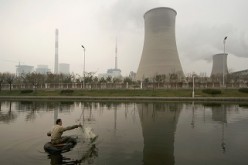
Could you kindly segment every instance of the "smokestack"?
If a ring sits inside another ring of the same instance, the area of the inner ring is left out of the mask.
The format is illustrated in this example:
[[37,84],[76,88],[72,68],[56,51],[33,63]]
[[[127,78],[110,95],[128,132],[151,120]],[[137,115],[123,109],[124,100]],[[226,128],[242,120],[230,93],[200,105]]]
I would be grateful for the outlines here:
[[145,28],[145,34],[144,41],[143,50],[137,73],[136,79],[141,80],[144,78],[152,78],[157,75],[164,75],[168,76],[170,74],[177,74],[180,76],[184,76],[184,75],[179,58],[176,44],[175,33],[175,20],[177,12],[173,9],[164,7],[155,8],[148,11],[144,14]]
[[115,69],[117,69],[118,68],[117,63],[117,40],[116,38],[116,42],[115,55]]
[[59,32],[57,28],[55,31],[55,60],[54,73],[57,74],[58,74],[58,38]]

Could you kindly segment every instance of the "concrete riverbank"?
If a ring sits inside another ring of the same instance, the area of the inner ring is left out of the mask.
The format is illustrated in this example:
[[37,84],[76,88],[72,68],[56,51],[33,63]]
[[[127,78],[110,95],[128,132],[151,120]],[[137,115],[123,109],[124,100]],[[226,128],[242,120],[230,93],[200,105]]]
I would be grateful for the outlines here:
[[193,97],[144,97],[141,96],[137,97],[108,97],[104,96],[100,97],[82,96],[0,96],[0,100],[13,100],[11,101],[18,100],[23,100],[28,101],[26,100],[39,101],[52,101],[56,100],[60,101],[61,100],[84,101],[184,101],[188,101],[209,102],[247,102],[248,104],[248,98],[246,97]]

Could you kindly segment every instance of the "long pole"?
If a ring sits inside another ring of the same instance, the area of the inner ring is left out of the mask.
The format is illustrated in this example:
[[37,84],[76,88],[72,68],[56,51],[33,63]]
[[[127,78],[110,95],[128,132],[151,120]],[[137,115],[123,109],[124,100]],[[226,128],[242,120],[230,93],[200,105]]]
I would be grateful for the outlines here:
[[84,50],[84,60],[83,73],[83,88],[85,88],[85,47],[82,45],[81,45]]
[[224,77],[225,72],[224,74],[225,70],[225,66],[224,68],[225,60],[225,45],[227,37],[228,36],[226,36],[223,41],[224,46],[224,50],[223,61],[223,88],[225,83],[224,81],[225,75]]
[[195,86],[194,88],[194,74],[192,78],[193,78],[193,89],[192,93],[192,97],[193,99],[195,94],[193,93],[195,93],[194,90]]

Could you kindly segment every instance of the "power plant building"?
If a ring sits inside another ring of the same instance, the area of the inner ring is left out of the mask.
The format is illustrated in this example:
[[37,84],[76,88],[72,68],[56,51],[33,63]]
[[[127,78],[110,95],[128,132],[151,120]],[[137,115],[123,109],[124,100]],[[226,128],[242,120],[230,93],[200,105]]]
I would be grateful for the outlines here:
[[122,78],[121,71],[121,69],[118,69],[118,65],[117,54],[118,56],[117,49],[117,42],[116,40],[115,55],[115,68],[113,69],[109,69],[108,68],[107,73],[103,73],[98,75],[99,78],[105,78],[109,77],[114,78]]
[[36,72],[37,73],[43,74],[47,74],[48,73],[52,71],[48,68],[48,65],[37,65]]
[[34,71],[34,67],[33,66],[25,65],[20,65],[20,64],[16,66],[16,76],[27,75],[25,74],[32,73]]
[[221,53],[223,54],[217,54],[213,56],[213,64],[212,68],[211,77],[216,76],[214,77],[219,76],[223,76],[223,72],[225,76],[226,75],[228,74],[227,59],[227,54]]
[[59,73],[66,74],[70,74],[70,65],[65,63],[60,63],[59,66]]
[[164,75],[168,76],[171,74],[176,74],[180,76],[184,77],[184,75],[181,64],[180,62],[176,44],[175,31],[175,20],[177,12],[173,9],[165,7],[161,7],[159,8],[155,8],[148,11],[144,14],[145,27],[144,42],[142,54],[141,58],[137,72],[136,79],[141,80],[145,78],[152,78],[158,75]]

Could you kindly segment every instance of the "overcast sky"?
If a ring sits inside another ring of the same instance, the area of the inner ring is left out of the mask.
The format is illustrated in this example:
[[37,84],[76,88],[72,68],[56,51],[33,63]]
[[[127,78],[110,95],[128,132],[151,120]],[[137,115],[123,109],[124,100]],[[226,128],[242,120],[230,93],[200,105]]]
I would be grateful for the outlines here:
[[248,12],[247,8],[248,4],[248,0],[0,0],[0,72],[11,72],[15,73],[15,66],[19,63],[36,67],[39,65],[48,65],[51,70],[54,71],[55,37],[55,29],[59,28],[59,63],[69,63],[71,72],[82,74],[83,70],[83,50],[81,45],[84,45],[86,49],[86,72],[105,73],[107,69],[115,67],[115,46],[117,37],[118,49],[118,68],[122,70],[122,75],[126,76],[132,71],[137,72],[138,67],[142,52],[144,39],[144,21],[143,16],[146,11],[156,7],[170,7],[177,11],[176,22],[176,38],[178,51],[180,59],[185,75],[192,72],[210,75],[212,68],[212,57],[214,54],[223,53],[223,38],[228,35],[226,42],[226,51],[228,54],[228,67],[230,71],[236,71],[248,69]]

